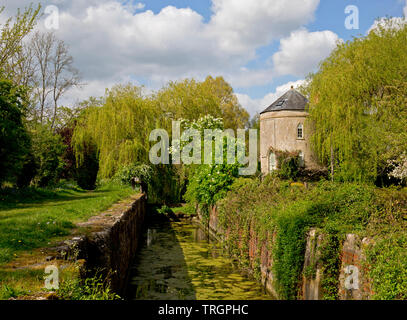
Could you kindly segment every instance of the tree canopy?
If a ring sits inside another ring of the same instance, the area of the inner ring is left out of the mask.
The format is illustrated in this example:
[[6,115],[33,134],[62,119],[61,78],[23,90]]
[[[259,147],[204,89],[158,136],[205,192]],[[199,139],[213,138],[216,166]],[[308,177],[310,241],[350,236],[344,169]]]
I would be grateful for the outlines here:
[[23,88],[15,85],[9,80],[4,80],[0,79],[0,184],[7,179],[14,180],[21,169],[23,165],[25,157],[29,151],[31,143],[29,135],[23,123],[24,113],[26,106],[24,99],[25,93]]
[[151,99],[147,98],[143,98],[140,88],[130,85],[119,85],[107,91],[105,100],[88,107],[80,117],[73,135],[72,142],[78,163],[82,163],[85,152],[90,145],[96,145],[99,154],[100,168],[100,173],[102,177],[110,177],[115,173],[119,166],[131,164],[137,162],[144,162],[148,160],[149,142],[148,138],[151,130],[160,122],[160,116],[157,109],[153,107]]
[[[35,10],[32,5],[26,8],[22,13],[19,8],[16,16],[9,18],[2,24],[0,24],[0,70],[5,74],[7,78],[15,80],[19,84],[23,84],[21,83],[23,75],[21,73],[21,68],[27,58],[22,54],[23,50],[23,45],[22,40],[31,32],[35,25],[41,8],[40,4]],[[4,7],[0,7],[0,14],[4,11]]]
[[156,128],[163,128],[171,135],[171,120],[183,119],[192,121],[207,115],[220,118],[224,117],[230,128],[245,128],[248,121],[249,115],[239,104],[230,85],[221,78],[214,79],[209,76],[205,81],[201,82],[191,79],[170,83],[159,91],[148,96],[142,95],[142,88],[136,87],[130,84],[116,86],[109,90],[104,98],[98,102],[92,103],[82,114],[75,129],[72,141],[79,164],[83,161],[87,146],[92,144],[96,146],[99,154],[100,168],[100,176],[104,178],[111,178],[120,167],[138,163],[147,163],[150,147],[149,136],[151,131]]
[[171,114],[173,118],[177,119],[182,118],[189,120],[195,120],[206,115],[210,115],[223,119],[225,128],[235,130],[239,128],[243,129],[248,125],[249,115],[245,109],[239,103],[234,93],[233,88],[221,77],[214,78],[209,76],[203,82],[199,82],[193,79],[188,79],[177,82],[171,82],[155,95],[155,99],[163,113]]
[[407,149],[407,76],[407,25],[399,24],[389,19],[386,23],[380,25],[366,36],[339,45],[327,59],[321,63],[319,71],[311,76],[307,90],[310,97],[310,124],[312,128],[312,142],[316,153],[322,164],[328,165],[332,159],[335,166],[335,174],[338,178],[346,180],[373,181],[386,170],[388,161],[400,158]]

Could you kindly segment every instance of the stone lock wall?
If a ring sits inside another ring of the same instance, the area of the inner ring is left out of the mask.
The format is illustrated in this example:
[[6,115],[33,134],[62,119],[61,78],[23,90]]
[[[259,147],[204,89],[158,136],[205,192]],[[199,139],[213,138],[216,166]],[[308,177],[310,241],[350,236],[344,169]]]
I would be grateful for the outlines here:
[[146,199],[144,193],[131,198],[115,205],[113,207],[99,215],[91,218],[86,222],[78,224],[85,229],[85,235],[73,238],[68,244],[70,248],[68,252],[75,250],[78,259],[84,260],[80,275],[84,278],[93,276],[97,272],[110,281],[110,286],[113,291],[121,296],[125,293],[129,267],[133,260],[137,250],[144,220],[146,213]]
[[[361,239],[356,235],[352,234],[348,234],[346,239],[343,245],[341,259],[341,270],[339,279],[340,283],[339,288],[339,296],[341,300],[368,300],[372,294],[371,286],[369,280],[366,275],[367,270],[363,263],[366,258],[363,252],[365,247],[372,241],[367,238]],[[355,277],[359,280],[356,283],[349,281],[355,279]],[[347,284],[347,278],[349,279]]]
[[[341,263],[340,274],[338,274],[339,281],[338,294],[340,300],[365,300],[370,299],[372,293],[363,262],[365,258],[363,251],[364,247],[368,245],[370,240],[366,238],[362,240],[357,236],[353,234],[348,234],[341,247],[340,258]],[[320,233],[315,229],[311,229],[307,235],[302,281],[300,296],[303,300],[321,300],[323,297],[321,282],[323,278],[323,266],[320,259],[321,253],[320,249],[325,235]],[[250,226],[248,249],[251,271],[260,263],[261,281],[264,286],[273,296],[278,298],[276,287],[272,270],[273,264],[273,243],[275,243],[276,235],[268,233],[264,239],[260,239],[253,226]],[[216,206],[210,209],[209,232],[221,241],[227,239],[230,233],[230,227],[226,230],[222,230],[219,224],[218,213]],[[357,267],[358,276],[358,285],[352,284],[348,290],[347,279],[352,279],[352,273]],[[310,268],[315,271],[310,275],[305,276],[306,272]],[[239,241],[239,248],[243,247],[242,238]]]
[[[277,293],[273,282],[272,265],[272,255],[271,244],[274,242],[275,234],[267,234],[263,240],[257,235],[253,228],[250,229],[250,237],[248,245],[250,265],[253,266],[259,262],[260,262],[261,278],[261,282],[268,292],[270,292],[273,296],[277,297]],[[219,222],[219,216],[216,205],[210,208],[209,227],[209,233],[220,241],[223,241],[229,237],[230,231],[230,227],[225,230],[222,229]],[[243,241],[241,238],[238,245],[239,249],[243,247]]]

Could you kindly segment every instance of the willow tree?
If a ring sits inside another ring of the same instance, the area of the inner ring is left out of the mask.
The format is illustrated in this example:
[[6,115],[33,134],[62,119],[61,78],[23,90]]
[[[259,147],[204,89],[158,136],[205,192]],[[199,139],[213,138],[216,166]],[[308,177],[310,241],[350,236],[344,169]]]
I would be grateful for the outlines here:
[[335,176],[345,180],[373,181],[384,170],[389,159],[398,159],[407,149],[407,131],[405,127],[407,122],[407,26],[388,20],[366,36],[338,45],[329,57],[321,63],[319,71],[310,77],[310,83],[307,89],[310,97],[310,123],[313,127],[312,142],[316,153],[323,164],[328,165],[332,163],[335,168]]
[[227,129],[243,129],[249,126],[249,115],[247,111],[241,106],[230,84],[225,81],[223,77],[219,77],[213,78],[209,76],[205,80],[202,84],[203,88],[208,92],[214,95],[215,99],[221,110],[221,118],[223,119],[224,127]]
[[247,125],[249,119],[249,115],[245,109],[241,107],[235,95],[231,86],[221,77],[213,78],[208,76],[202,83],[193,79],[186,79],[182,81],[175,82],[171,82],[155,94],[154,98],[156,103],[163,114],[171,115],[172,118],[177,119],[183,118],[191,121],[196,120],[207,115],[210,115],[216,118],[223,118],[225,126],[225,128],[237,129],[239,128],[244,129]]
[[72,142],[78,163],[82,163],[86,153],[90,145],[95,145],[98,151],[99,157],[99,175],[104,178],[110,178],[117,170],[119,166],[128,165],[138,162],[147,162],[149,149],[149,135],[152,129],[159,126],[158,123],[162,117],[150,99],[143,97],[140,88],[130,85],[118,85],[107,91],[106,97],[102,103],[91,106],[86,109],[80,118],[78,122],[73,135]]
[[156,128],[165,129],[171,136],[172,120],[184,119],[193,121],[205,116],[210,115],[216,118],[224,118],[231,129],[244,128],[248,121],[249,115],[239,104],[232,88],[221,78],[214,79],[209,76],[204,82],[188,79],[176,82],[171,82],[165,87],[149,96],[143,96],[140,88],[131,85],[117,86],[107,92],[106,97],[99,103],[90,103],[78,121],[73,135],[72,142],[78,163],[83,163],[85,155],[92,146],[96,146],[99,156],[100,177],[109,178],[113,176],[119,167],[130,165],[138,162],[147,163],[150,146],[149,137],[151,131]]
[[216,117],[221,116],[221,111],[219,105],[216,100],[214,95],[204,88],[202,87],[201,83],[193,79],[186,79],[182,81],[170,82],[153,96],[158,109],[164,114],[169,114],[172,118],[177,119],[181,118],[191,120],[197,119],[207,114],[210,114]]

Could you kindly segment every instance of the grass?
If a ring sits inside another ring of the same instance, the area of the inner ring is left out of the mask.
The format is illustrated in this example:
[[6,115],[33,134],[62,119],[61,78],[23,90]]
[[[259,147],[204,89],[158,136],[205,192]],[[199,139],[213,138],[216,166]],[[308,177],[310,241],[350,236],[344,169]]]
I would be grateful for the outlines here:
[[3,300],[11,298],[16,298],[23,295],[29,295],[35,292],[40,290],[44,285],[44,269],[22,269],[20,270],[0,270],[0,277],[1,281],[0,290],[0,299]]
[[76,223],[86,220],[97,213],[106,209],[116,202],[131,195],[134,191],[130,188],[125,188],[121,186],[108,185],[93,191],[85,191],[74,187],[62,189],[49,190],[45,189],[29,189],[18,191],[9,189],[0,191],[0,266],[17,257],[22,252],[50,245],[53,240],[70,234]]
[[[54,189],[46,189],[30,188],[22,190],[8,189],[0,189],[0,300],[25,296],[34,296],[44,291],[44,266],[38,264],[38,248],[49,247],[66,236],[70,235],[78,222],[85,221],[89,218],[105,210],[118,201],[128,197],[135,192],[130,188],[114,185],[106,185],[94,191],[87,191],[71,186]],[[66,263],[60,266],[62,283],[77,283],[77,267]],[[16,268],[11,265],[10,260],[13,265],[17,263],[20,267]],[[55,260],[51,264],[59,264]]]
[[[23,298],[41,296],[45,296],[48,294],[48,290],[44,288],[44,267],[28,267],[20,269],[4,268],[0,269],[0,300],[6,300],[12,298]],[[67,283],[79,281],[79,269],[75,263],[65,264],[62,266],[55,262],[51,263],[59,265],[59,283],[61,288]]]
[[196,213],[196,209],[195,206],[189,203],[183,203],[185,204],[180,204],[179,206],[171,208],[174,213],[183,213],[187,215],[192,215]]

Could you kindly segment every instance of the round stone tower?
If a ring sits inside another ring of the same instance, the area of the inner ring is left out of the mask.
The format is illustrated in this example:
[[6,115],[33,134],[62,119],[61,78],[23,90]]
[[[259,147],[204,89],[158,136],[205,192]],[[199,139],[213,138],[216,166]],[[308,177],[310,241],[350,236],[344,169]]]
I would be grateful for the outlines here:
[[300,93],[292,88],[273,103],[260,114],[260,146],[261,168],[262,173],[267,174],[276,169],[277,169],[277,161],[276,152],[280,151],[299,152],[301,160],[303,166],[310,168],[315,167],[315,165],[308,140],[309,136],[305,129],[305,120],[308,115],[306,108],[308,104],[308,100]]

